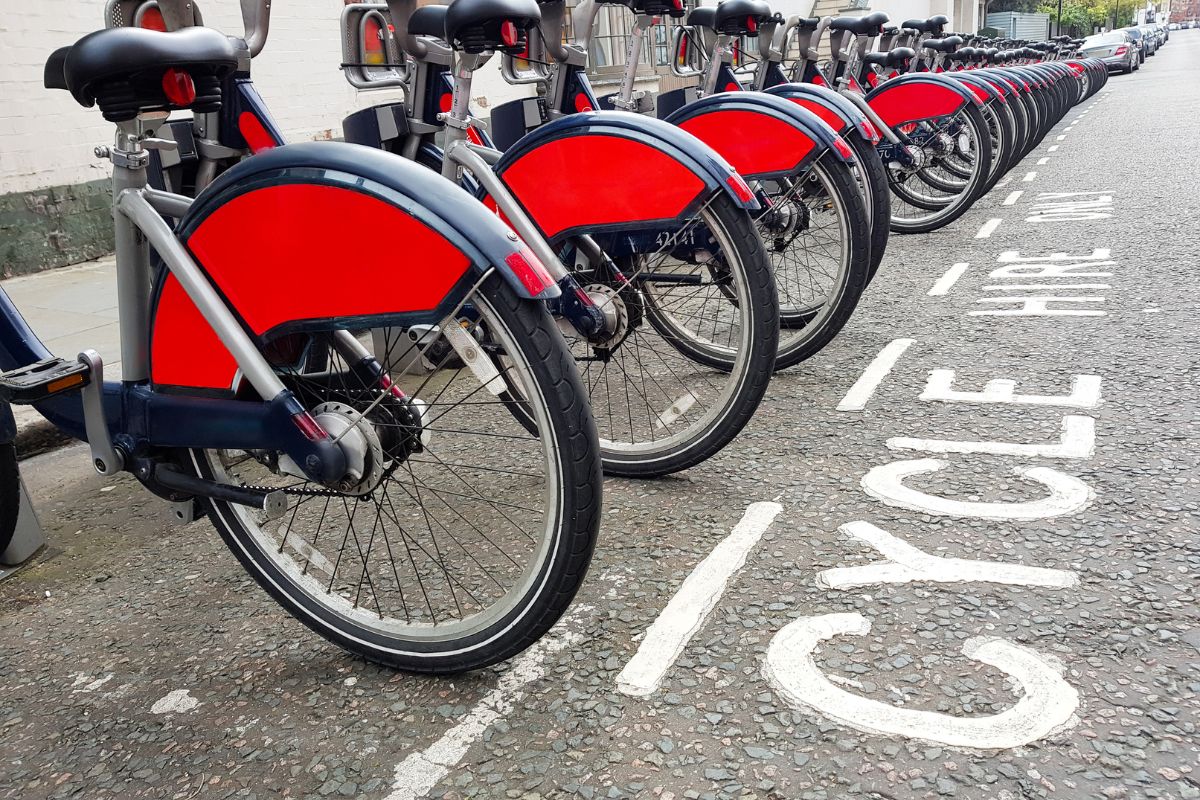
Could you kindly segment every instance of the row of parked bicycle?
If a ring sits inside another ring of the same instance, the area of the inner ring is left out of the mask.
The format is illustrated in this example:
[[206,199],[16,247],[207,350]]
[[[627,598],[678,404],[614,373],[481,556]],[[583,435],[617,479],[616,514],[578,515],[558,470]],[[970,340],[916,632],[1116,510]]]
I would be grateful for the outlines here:
[[[597,3],[587,0],[572,12],[576,40],[565,40],[563,0],[466,0],[417,8],[415,0],[346,6],[344,74],[359,88],[402,88],[405,98],[361,111],[344,120],[346,141],[287,144],[250,79],[251,60],[265,46],[270,2],[244,0],[245,36],[231,38],[206,27],[192,2],[109,0],[103,29],[51,55],[45,82],[100,110],[117,128],[115,144],[96,152],[113,163],[123,381],[104,383],[101,357],[89,350],[76,361],[51,356],[6,297],[0,307],[0,392],[9,403],[31,403],[66,431],[87,440],[100,473],[130,472],[186,521],[207,515],[247,570],[293,615],[330,640],[371,660],[415,671],[452,672],[494,663],[520,652],[554,624],[579,589],[599,532],[603,474],[648,478],[694,467],[730,443],[757,409],[773,373],[812,357],[841,331],[883,258],[889,234],[931,231],[957,218],[1038,143],[1070,107],[1098,91],[1108,74],[1100,62],[1072,57],[1073,42],[986,42],[945,34],[945,16],[888,26],[887,16],[784,20],[760,0],[733,0],[685,12],[679,0],[627,0],[636,21],[625,80],[615,97],[597,98],[585,73]],[[651,98],[633,89],[643,39],[662,18],[686,15],[673,40],[678,72],[697,76],[695,86]],[[468,107],[473,74],[498,52],[509,81],[535,84],[536,95],[498,108],[485,126]]]

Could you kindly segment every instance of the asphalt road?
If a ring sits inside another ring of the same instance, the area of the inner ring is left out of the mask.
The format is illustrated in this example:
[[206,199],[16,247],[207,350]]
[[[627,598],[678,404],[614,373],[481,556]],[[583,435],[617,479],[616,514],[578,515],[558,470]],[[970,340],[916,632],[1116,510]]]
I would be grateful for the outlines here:
[[[1106,90],[1070,114],[1008,179],[955,225],[927,236],[894,237],[883,268],[846,332],[819,357],[777,379],[759,415],[735,444],[709,463],[668,481],[608,481],[603,539],[579,602],[557,629],[513,663],[453,680],[397,675],[350,658],[284,615],[240,569],[208,524],[173,527],[160,504],[130,480],[97,478],[78,446],[24,463],[52,549],[0,589],[0,798],[223,797],[734,798],[1200,798],[1200,623],[1196,609],[1198,508],[1196,244],[1200,230],[1194,145],[1200,118],[1200,31],[1181,31],[1133,76],[1114,76]],[[895,364],[872,391],[851,389],[876,357]]]

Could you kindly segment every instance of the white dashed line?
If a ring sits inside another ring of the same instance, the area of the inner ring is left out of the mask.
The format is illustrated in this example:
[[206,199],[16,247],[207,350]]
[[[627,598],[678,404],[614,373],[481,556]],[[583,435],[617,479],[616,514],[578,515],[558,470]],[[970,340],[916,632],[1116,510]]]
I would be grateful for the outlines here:
[[1058,135],[1056,138],[1057,141],[1061,141],[1065,139],[1065,134],[1061,135]]
[[1041,166],[1048,164],[1049,158],[1047,157],[1041,157],[1036,163],[1036,165]]
[[1010,193],[1001,204],[1004,206],[1010,206],[1014,205],[1023,193],[1022,189]]
[[1059,149],[1059,145],[1053,145],[1048,148],[1048,152],[1055,152]]
[[941,296],[947,294],[948,292],[969,267],[969,263],[961,262],[952,265],[935,283],[927,292],[927,296]]
[[708,556],[695,567],[650,627],[637,651],[616,679],[617,690],[625,695],[642,696],[651,694],[658,689],[666,673],[675,662],[693,636],[702,626],[723,595],[728,583],[744,565],[750,552],[781,511],[783,506],[775,502],[757,502],[750,505],[730,534],[718,544]]
[[977,233],[975,237],[977,239],[989,238],[995,231],[1003,221],[999,218],[992,218],[985,222]]
[[907,349],[914,343],[914,339],[896,339],[887,344],[867,367],[837,406],[837,411],[862,411],[876,390]]
[[1034,171],[1026,173],[1023,179],[1023,182],[1029,182],[1033,181],[1036,177],[1037,173]]

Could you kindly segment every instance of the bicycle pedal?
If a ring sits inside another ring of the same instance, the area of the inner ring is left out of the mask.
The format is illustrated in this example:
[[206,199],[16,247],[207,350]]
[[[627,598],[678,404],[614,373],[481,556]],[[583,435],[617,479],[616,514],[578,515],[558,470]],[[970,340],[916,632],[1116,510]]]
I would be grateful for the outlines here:
[[38,362],[0,375],[0,399],[12,404],[32,404],[57,395],[79,390],[90,383],[91,373],[89,365],[80,361],[69,361],[57,357]]

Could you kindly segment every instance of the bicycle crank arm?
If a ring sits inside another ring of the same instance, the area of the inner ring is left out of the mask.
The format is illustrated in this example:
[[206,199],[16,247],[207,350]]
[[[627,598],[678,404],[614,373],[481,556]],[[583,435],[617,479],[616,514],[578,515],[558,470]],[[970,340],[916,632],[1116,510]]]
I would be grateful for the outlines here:
[[170,466],[143,461],[134,472],[141,478],[157,484],[162,487],[192,495],[238,504],[264,511],[269,519],[277,519],[285,513],[287,506],[287,498],[283,492],[228,485],[186,474]]

